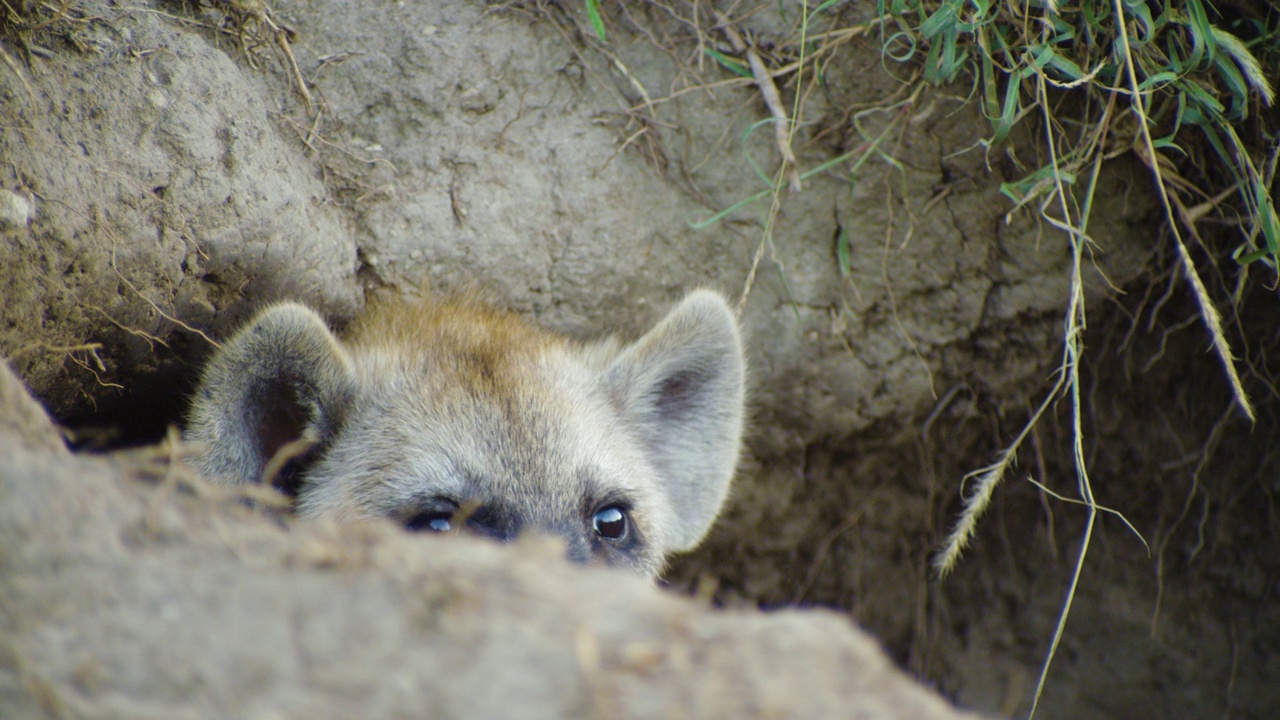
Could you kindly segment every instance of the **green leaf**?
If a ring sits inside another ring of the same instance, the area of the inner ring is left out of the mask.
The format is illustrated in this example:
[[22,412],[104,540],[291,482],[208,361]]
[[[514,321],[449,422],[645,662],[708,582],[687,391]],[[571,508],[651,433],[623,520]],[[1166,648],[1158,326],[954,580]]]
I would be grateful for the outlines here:
[[1188,26],[1193,45],[1192,52],[1187,61],[1191,70],[1203,70],[1207,68],[1212,58],[1216,55],[1217,45],[1213,30],[1203,6],[1199,0],[1187,0],[1186,10],[1188,15]]
[[837,237],[836,250],[838,267],[842,277],[848,277],[851,272],[851,253],[848,235],[848,227],[840,223]]
[[1239,256],[1236,261],[1241,265],[1248,265],[1258,261],[1272,254],[1268,249],[1261,249]]
[[607,37],[605,25],[599,11],[599,0],[585,0],[586,9],[589,19],[595,30],[598,37],[601,42],[607,42]]
[[1226,123],[1223,115],[1225,108],[1216,98],[1194,82],[1180,80],[1174,84],[1178,90],[1192,103],[1188,105],[1184,118],[1186,122],[1194,124],[1211,123]]
[[996,19],[995,15],[990,14],[990,4],[989,0],[968,0],[968,4],[972,10],[966,15],[971,19],[967,22],[961,21],[957,23],[957,29],[962,32],[968,34],[972,34],[980,28],[985,26]]
[[[893,15],[898,16],[904,15],[912,9],[912,2],[909,0],[892,0],[891,11]],[[882,16],[886,14],[881,7],[878,14]]]
[[695,230],[700,230],[711,226],[740,209],[769,196],[774,191],[771,189],[766,189],[739,201],[703,221],[690,223],[690,227]]
[[980,60],[980,67],[982,86],[982,98],[984,115],[991,121],[1000,116],[1000,103],[998,95],[999,87],[995,78],[994,61],[989,54],[983,53]]
[[1053,165],[1047,165],[1019,180],[1011,183],[1007,182],[1001,184],[1001,192],[1020,204],[1033,192],[1039,187],[1051,184],[1056,175],[1065,185],[1074,185],[1077,178],[1074,174],[1064,170],[1055,171]]
[[1082,7],[1086,28],[1098,28],[1107,27],[1107,21],[1112,10],[1112,4],[1109,2],[1102,2],[1098,3],[1090,2],[1083,2]]
[[1022,205],[1024,197],[1021,191],[1018,190],[1013,183],[1006,182],[1002,182],[1000,186],[1000,192],[1007,197],[1018,206]]
[[1130,36],[1130,47],[1135,50],[1144,46],[1154,37],[1156,28],[1149,8],[1144,0],[1123,0],[1122,4],[1126,13],[1132,16],[1141,26],[1141,32],[1136,36]]
[[953,27],[942,35],[941,41],[936,40],[931,44],[925,65],[925,79],[935,85],[940,85],[952,81],[962,68],[967,56],[966,51],[958,50],[957,41],[958,31]]
[[1138,85],[1138,92],[1142,93],[1166,84],[1172,83],[1178,79],[1178,74],[1171,71],[1162,71],[1154,74],[1148,77]]
[[919,32],[924,39],[931,40],[940,33],[955,27],[959,4],[954,0],[950,0],[937,9],[919,28]]
[[1230,92],[1230,108],[1227,114],[1227,119],[1235,121],[1242,120],[1248,116],[1248,87],[1242,74],[1233,62],[1222,54],[1214,57],[1214,66]]
[[[1240,39],[1228,32],[1215,28],[1211,28],[1213,36],[1219,47],[1238,64],[1240,69],[1248,79],[1250,85],[1262,95],[1265,103],[1269,106],[1274,102],[1274,92],[1266,75],[1262,69],[1259,62]],[[1214,61],[1220,69],[1224,66],[1220,61],[1222,55],[1215,55]]]
[[1072,82],[1082,79],[1085,75],[1084,71],[1072,60],[1060,54],[1047,44],[1043,44],[1032,47],[1033,59],[1031,64],[1034,69],[1039,70],[1047,68],[1053,70],[1056,75],[1068,82]]
[[1006,78],[1006,84],[1003,102],[1000,108],[1000,114],[992,119],[993,133],[990,143],[994,145],[1003,141],[1008,135],[1016,121],[1020,108],[1020,89],[1021,81],[1018,74],[1014,74]]
[[1259,179],[1254,178],[1250,183],[1253,194],[1255,215],[1259,230],[1263,236],[1268,251],[1273,257],[1280,253],[1280,221],[1277,217],[1276,211],[1267,188]]
[[[884,54],[891,59],[898,62],[906,62],[912,59],[915,55],[917,48],[916,39],[912,34],[904,31],[900,31],[891,35],[882,41],[882,46]],[[905,50],[896,52],[892,45],[899,42],[905,46]]]
[[[1235,166],[1231,161],[1232,156],[1228,152],[1213,123],[1207,122],[1197,124],[1198,125],[1215,151],[1219,158],[1230,169],[1238,184],[1240,181],[1239,175]],[[1219,119],[1219,123],[1225,122]]]
[[737,75],[750,78],[752,74],[747,64],[741,61],[726,55],[710,47],[704,47],[704,52],[715,60],[720,65],[731,72]]
[[1053,15],[1049,19],[1052,26],[1053,32],[1049,42],[1053,44],[1070,44],[1076,39],[1076,30],[1074,26],[1059,16]]

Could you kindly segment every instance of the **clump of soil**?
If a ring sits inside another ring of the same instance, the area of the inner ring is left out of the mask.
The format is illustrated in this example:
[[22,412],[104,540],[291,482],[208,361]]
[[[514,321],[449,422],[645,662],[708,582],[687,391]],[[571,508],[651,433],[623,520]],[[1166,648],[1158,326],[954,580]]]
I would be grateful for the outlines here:
[[179,464],[178,444],[106,458],[70,455],[56,444],[52,427],[10,372],[0,365],[0,417],[18,419],[0,429],[0,539],[6,549],[0,561],[0,701],[8,719],[88,716],[165,717],[431,717],[737,717],[787,715],[961,720],[966,717],[895,669],[871,639],[834,613],[722,613],[674,596],[625,573],[568,566],[557,543],[529,538],[507,547],[475,539],[408,535],[390,524],[340,527],[315,523],[284,523],[244,507],[234,490],[210,485]]

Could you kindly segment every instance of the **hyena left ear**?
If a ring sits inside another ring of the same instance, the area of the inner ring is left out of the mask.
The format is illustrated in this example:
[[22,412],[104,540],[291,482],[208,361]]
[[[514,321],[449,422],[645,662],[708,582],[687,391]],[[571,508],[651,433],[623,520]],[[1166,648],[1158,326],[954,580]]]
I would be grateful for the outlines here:
[[[294,303],[283,303],[267,308],[219,349],[207,365],[194,398],[184,439],[196,446],[195,466],[209,476],[236,483],[260,482],[268,465],[278,452],[295,441],[307,438],[322,442],[331,438],[339,427],[354,388],[354,374],[348,357],[321,317],[308,307]],[[287,474],[270,478],[286,493],[297,494],[296,477]]]
[[676,520],[667,532],[666,550],[688,550],[697,544],[709,529],[724,501],[737,463],[742,435],[745,395],[745,365],[739,330],[735,318],[723,298],[710,290],[693,291],[647,334],[623,350],[607,371],[607,382],[622,405],[624,417],[644,442],[647,455],[658,475],[661,488],[670,501]]

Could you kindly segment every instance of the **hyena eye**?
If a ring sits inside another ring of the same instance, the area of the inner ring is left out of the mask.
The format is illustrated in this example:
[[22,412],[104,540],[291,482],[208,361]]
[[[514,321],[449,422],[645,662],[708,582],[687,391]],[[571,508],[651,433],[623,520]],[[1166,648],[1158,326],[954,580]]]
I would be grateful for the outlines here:
[[452,530],[452,513],[434,510],[420,513],[410,517],[404,524],[408,530],[417,532],[421,531],[443,533]]
[[628,521],[626,512],[618,506],[608,506],[596,512],[592,519],[592,526],[597,535],[608,540],[620,540],[626,537],[628,530]]

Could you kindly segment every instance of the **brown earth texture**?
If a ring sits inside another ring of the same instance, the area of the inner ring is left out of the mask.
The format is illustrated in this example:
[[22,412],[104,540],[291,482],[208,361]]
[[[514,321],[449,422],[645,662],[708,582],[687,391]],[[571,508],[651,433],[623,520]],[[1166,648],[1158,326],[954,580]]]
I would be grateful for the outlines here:
[[[1118,151],[1100,177],[1080,285],[1088,315],[1079,400],[1083,459],[1101,512],[1092,527],[1078,497],[1071,397],[1059,397],[1028,436],[960,565],[944,580],[930,566],[960,508],[966,474],[992,463],[1055,386],[1075,265],[1070,239],[1000,193],[1038,154],[1034,133],[1019,131],[997,148],[980,144],[991,128],[966,91],[912,83],[914,67],[887,57],[869,21],[875,7],[840,6],[816,32],[838,52],[815,82],[775,72],[783,106],[795,109],[795,187],[765,193],[782,160],[769,107],[756,83],[716,60],[745,43],[763,53],[796,45],[798,3],[604,3],[602,42],[583,3],[386,2],[84,2],[9,4],[0,44],[0,384],[0,718],[757,717],[939,718],[1028,715],[1046,658],[1052,655],[1035,718],[1275,718],[1280,707],[1280,464],[1277,460],[1277,297],[1258,273],[1245,283],[1208,240],[1193,249],[1211,290],[1222,298],[1256,422],[1240,413],[1173,255],[1145,166]],[[341,328],[373,294],[477,289],[544,326],[578,335],[640,333],[688,289],[702,285],[738,300],[751,371],[751,431],[730,501],[704,544],[672,562],[660,587],[606,569],[566,565],[553,542],[530,537],[509,545],[409,534],[389,524],[341,526],[267,514],[187,468],[176,430],[202,360],[257,307],[282,297],[308,301]]]

